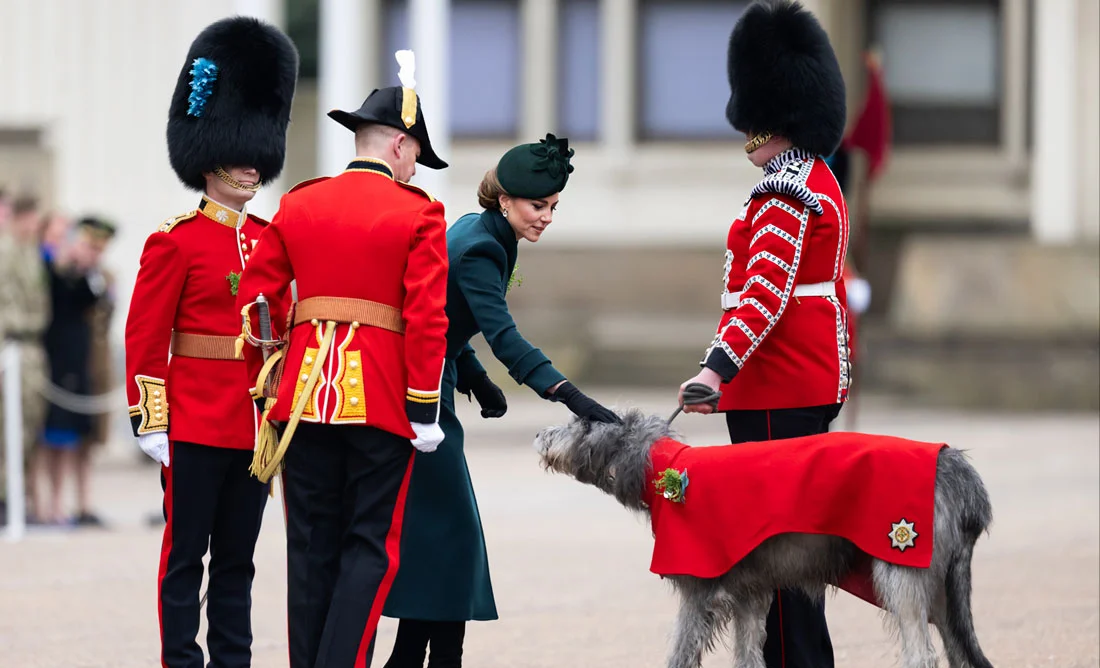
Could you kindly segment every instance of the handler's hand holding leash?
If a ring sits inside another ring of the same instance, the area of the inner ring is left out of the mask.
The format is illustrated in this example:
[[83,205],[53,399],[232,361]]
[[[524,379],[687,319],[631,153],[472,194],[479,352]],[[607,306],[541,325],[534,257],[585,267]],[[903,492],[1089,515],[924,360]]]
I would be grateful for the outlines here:
[[718,403],[721,393],[719,389],[721,380],[717,373],[709,369],[704,368],[700,374],[681,385],[679,395],[679,406],[668,420],[670,424],[678,416],[679,412],[709,414],[717,411]]

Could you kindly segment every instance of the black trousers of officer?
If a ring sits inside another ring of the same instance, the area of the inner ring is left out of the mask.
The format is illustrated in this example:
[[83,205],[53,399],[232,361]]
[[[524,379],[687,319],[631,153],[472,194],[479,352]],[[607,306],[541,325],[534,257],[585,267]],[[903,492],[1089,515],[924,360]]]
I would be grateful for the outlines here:
[[[826,621],[824,602],[816,603],[800,591],[779,590],[769,612],[766,624],[767,637],[763,652],[766,665],[770,668],[833,668],[834,656]],[[730,411],[725,414],[732,443],[785,439],[824,433],[828,432],[830,423],[838,416],[841,404],[804,408],[772,410]]]
[[269,488],[249,474],[253,451],[213,447],[175,441],[170,445],[169,466],[161,468],[165,521],[158,589],[163,668],[203,668],[203,652],[196,640],[200,623],[200,588],[203,575],[203,556],[210,551],[207,603],[209,668],[246,668],[251,665],[251,591],[255,570],[253,557]]
[[290,668],[363,668],[370,665],[378,619],[397,570],[404,503],[414,458],[410,439],[371,427],[346,425],[299,424],[285,456],[284,482],[287,521],[288,597]]

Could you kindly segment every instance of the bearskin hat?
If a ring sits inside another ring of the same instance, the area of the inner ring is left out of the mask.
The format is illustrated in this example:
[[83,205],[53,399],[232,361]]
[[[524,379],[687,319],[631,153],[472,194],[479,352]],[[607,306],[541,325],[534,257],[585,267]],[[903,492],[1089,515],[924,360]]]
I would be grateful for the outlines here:
[[726,112],[729,122],[736,130],[749,134],[771,133],[788,138],[795,147],[826,156],[833,152],[842,139],[846,121],[845,86],[837,59],[825,31],[813,15],[792,0],[760,0],[747,8],[732,31],[728,53],[728,75],[731,93]]
[[251,166],[258,170],[263,182],[276,179],[283,168],[291,104],[296,84],[299,58],[294,44],[282,31],[257,19],[249,17],[232,17],[217,21],[202,31],[192,43],[171,99],[167,129],[167,141],[171,166],[184,185],[201,192],[205,187],[204,173],[221,166]]

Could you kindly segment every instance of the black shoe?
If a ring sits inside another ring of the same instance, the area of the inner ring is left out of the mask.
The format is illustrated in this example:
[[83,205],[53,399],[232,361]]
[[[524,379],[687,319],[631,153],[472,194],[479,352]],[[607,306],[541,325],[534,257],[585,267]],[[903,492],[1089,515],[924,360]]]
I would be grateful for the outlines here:
[[88,512],[80,512],[73,521],[78,526],[85,527],[106,528],[105,523],[95,514]]

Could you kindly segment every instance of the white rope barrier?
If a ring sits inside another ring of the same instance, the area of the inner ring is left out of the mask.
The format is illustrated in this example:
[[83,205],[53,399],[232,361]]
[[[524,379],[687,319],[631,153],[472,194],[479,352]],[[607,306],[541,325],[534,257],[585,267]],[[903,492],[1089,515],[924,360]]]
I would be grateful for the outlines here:
[[[125,387],[120,385],[108,392],[98,395],[88,395],[75,393],[53,384],[44,376],[39,374],[30,379],[31,386],[49,402],[70,412],[88,415],[100,415],[115,412],[125,406],[126,398]],[[8,357],[2,357],[0,363],[0,375],[6,376],[6,371],[8,364]],[[13,343],[8,347],[17,345]],[[21,371],[26,374],[26,369]]]
[[[23,369],[21,345],[17,342],[7,342],[0,350],[0,377],[2,381],[4,426],[3,433],[6,470],[7,512],[6,539],[10,542],[20,542],[26,533],[26,505],[24,471],[22,384],[24,375],[30,370]],[[101,415],[118,411],[126,403],[125,388],[121,385],[106,393],[98,395],[85,395],[74,393],[51,383],[45,376],[38,374],[29,378],[32,387],[50,403],[75,413],[90,415]]]
[[21,402],[21,349],[18,343],[8,343],[0,352],[0,357],[3,361],[3,399],[5,452],[7,495],[7,520],[6,537],[9,542],[19,542],[24,536],[26,527],[25,484],[23,473],[23,414]]

